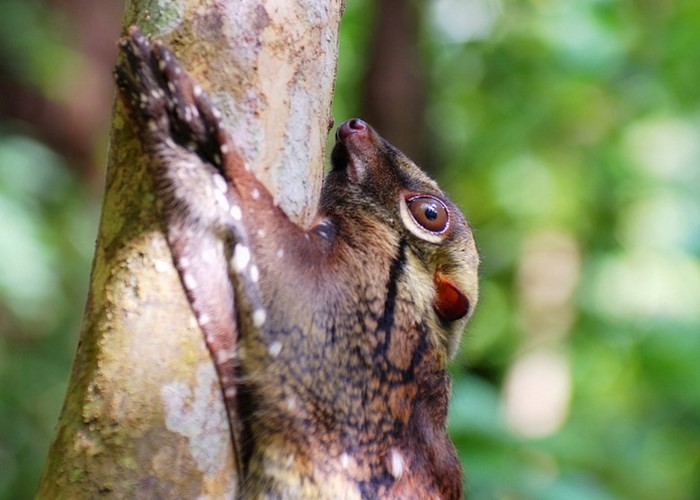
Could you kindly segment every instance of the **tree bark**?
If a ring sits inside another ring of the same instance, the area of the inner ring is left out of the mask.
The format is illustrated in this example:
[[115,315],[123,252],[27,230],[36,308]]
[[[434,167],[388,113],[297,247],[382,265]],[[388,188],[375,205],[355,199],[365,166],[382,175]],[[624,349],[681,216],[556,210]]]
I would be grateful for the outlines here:
[[[178,278],[156,214],[146,159],[120,104],[114,107],[104,203],[82,329],[63,408],[39,485],[38,498],[82,498],[106,495],[122,498],[162,498],[233,497],[237,489],[227,418],[215,370]],[[290,216],[304,225],[315,212],[322,178],[324,143],[331,123],[330,110],[337,54],[337,35],[343,0],[305,0],[291,3],[272,0],[177,0],[170,2],[134,0],[128,3],[123,26],[134,25],[166,42],[215,99],[244,156]]]

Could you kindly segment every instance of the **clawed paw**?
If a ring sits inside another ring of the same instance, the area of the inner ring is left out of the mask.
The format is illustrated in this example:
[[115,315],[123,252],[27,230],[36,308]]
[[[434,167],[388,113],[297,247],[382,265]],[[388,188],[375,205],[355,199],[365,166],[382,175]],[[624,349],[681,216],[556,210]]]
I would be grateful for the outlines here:
[[220,169],[222,164],[221,149],[226,140],[220,120],[220,114],[212,104],[210,98],[201,86],[182,66],[170,49],[158,41],[152,42],[133,25],[120,41],[118,46],[123,58],[113,71],[119,92],[132,117],[143,133],[152,137],[155,143],[169,140],[195,153],[204,160]]

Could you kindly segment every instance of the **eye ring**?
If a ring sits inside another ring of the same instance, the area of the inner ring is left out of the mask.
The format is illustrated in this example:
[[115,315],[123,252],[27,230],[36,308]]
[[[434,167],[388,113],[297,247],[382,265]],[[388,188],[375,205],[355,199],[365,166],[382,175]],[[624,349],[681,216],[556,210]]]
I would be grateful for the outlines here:
[[422,194],[420,195],[413,195],[406,198],[406,205],[411,216],[415,222],[423,229],[434,234],[440,234],[446,231],[449,225],[449,211],[444,202],[438,198],[431,195]]

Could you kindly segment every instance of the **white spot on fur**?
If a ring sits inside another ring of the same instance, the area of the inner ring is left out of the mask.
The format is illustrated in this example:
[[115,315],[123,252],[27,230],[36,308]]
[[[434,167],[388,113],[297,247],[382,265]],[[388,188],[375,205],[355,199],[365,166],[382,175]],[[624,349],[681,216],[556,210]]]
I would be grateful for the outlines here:
[[259,279],[259,270],[257,266],[256,265],[252,265],[250,271],[250,276],[251,280],[255,283],[257,283]]
[[350,459],[349,455],[345,452],[340,455],[340,462],[341,466],[343,469],[347,469],[349,465]]
[[213,177],[214,183],[216,188],[223,193],[226,193],[228,189],[228,186],[225,180],[222,175],[216,174]]
[[297,401],[295,397],[293,396],[289,396],[286,400],[286,405],[289,410],[295,410],[297,406]]
[[193,276],[192,275],[188,273],[184,273],[183,276],[183,281],[186,287],[191,290],[197,287],[197,283]]
[[231,349],[223,349],[225,350],[218,351],[217,354],[217,363],[222,364],[227,362],[235,358],[235,350]]
[[203,91],[200,85],[195,85],[193,88],[193,93],[195,97],[198,97],[202,95]]
[[218,191],[214,191],[214,194],[217,202],[223,209],[227,209],[229,208],[229,204],[227,199],[223,193],[217,190]]
[[204,326],[210,322],[210,317],[206,314],[202,314],[198,316],[198,321],[200,325],[200,326]]
[[266,313],[264,309],[258,309],[253,313],[252,317],[253,323],[254,326],[259,328],[260,327],[265,323],[266,319]]
[[234,219],[235,220],[240,221],[242,217],[242,212],[239,206],[233,204],[230,208],[230,214]]
[[258,229],[256,234],[257,234],[258,237],[263,238],[266,236],[266,232],[264,229],[260,228],[261,229]]
[[189,267],[190,263],[190,260],[186,257],[182,257],[179,259],[179,263],[180,265],[183,269]]
[[220,149],[223,154],[227,154],[229,152],[229,148],[227,144],[222,144],[220,147]]
[[237,391],[235,385],[234,387],[230,387],[225,390],[225,395],[230,398],[235,396],[237,395]]
[[[220,253],[221,251],[219,248],[215,249],[210,246],[204,248],[201,253],[201,257],[203,261],[210,264],[216,261],[217,255],[217,249]],[[221,245],[217,245],[217,247],[219,246]]]
[[274,341],[268,346],[268,350],[269,354],[273,357],[277,357],[280,353],[282,348],[282,344],[278,341]]
[[395,449],[390,449],[390,472],[392,476],[396,479],[400,478],[404,471],[404,461],[403,457],[399,451]]
[[276,253],[276,254],[278,258],[282,258],[284,255],[284,250],[281,248],[279,248]]
[[243,271],[248,265],[251,257],[250,250],[245,246],[237,243],[234,249],[234,253],[231,263],[235,272],[239,273]]
[[251,196],[254,200],[258,200],[260,197],[260,193],[258,189],[257,188],[253,188],[251,192]]

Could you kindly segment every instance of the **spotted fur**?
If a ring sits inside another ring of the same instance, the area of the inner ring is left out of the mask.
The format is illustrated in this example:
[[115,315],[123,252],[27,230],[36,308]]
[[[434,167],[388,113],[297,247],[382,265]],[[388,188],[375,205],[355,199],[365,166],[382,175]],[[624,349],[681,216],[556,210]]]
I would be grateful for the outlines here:
[[[169,49],[132,29],[120,43],[122,61],[114,71],[119,90],[150,158],[163,225],[181,280],[215,362],[232,423],[232,435],[238,455],[241,495],[246,498],[461,498],[462,489],[461,467],[445,429],[450,387],[446,366],[477,299],[477,256],[470,229],[460,211],[428,176],[359,119],[340,126],[316,221],[309,229],[292,223],[242,159],[207,94],[181,66]],[[440,231],[425,230],[406,204],[413,192],[438,200],[446,222]],[[461,300],[451,303],[451,295],[436,297],[444,288]],[[440,314],[445,303],[452,306],[450,319]]]

